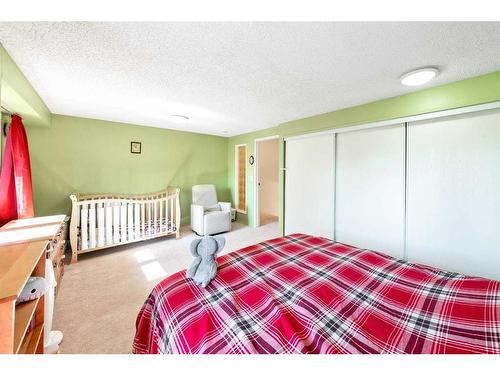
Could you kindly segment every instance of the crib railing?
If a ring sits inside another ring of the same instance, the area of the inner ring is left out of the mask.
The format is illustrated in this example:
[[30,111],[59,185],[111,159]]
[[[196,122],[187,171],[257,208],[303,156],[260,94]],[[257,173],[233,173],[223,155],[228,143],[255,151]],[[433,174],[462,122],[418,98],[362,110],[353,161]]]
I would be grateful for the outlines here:
[[173,187],[169,187],[164,191],[143,195],[105,194],[99,194],[80,196],[79,194],[69,195],[72,202],[72,211],[70,227],[70,241],[72,249],[72,256],[71,263],[76,262],[79,254],[106,248],[174,234],[179,238],[181,216],[179,198],[180,189]]

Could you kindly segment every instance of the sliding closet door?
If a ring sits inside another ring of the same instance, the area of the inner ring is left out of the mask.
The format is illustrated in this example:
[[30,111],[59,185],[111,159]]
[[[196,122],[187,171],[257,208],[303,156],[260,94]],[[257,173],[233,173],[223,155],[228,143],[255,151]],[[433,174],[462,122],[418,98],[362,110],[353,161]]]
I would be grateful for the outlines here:
[[336,195],[335,236],[337,241],[368,249],[375,250],[400,258],[404,258],[404,200],[405,190],[404,183],[405,179],[404,154],[404,124],[392,126],[375,128],[337,134],[336,179]]
[[461,273],[500,279],[500,110],[491,110],[477,113],[426,121],[410,124],[408,131],[408,195],[407,248],[409,260],[426,264]]
[[333,230],[334,164],[334,134],[309,136],[304,138],[291,138],[286,141],[286,153],[285,158],[286,162],[285,183],[285,234],[295,233],[297,232],[326,237],[333,239]]

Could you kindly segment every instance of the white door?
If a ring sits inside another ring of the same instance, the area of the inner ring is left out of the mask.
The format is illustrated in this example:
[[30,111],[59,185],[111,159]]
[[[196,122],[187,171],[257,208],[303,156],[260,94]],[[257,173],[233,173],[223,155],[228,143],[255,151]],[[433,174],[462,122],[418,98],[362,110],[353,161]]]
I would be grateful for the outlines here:
[[380,251],[399,258],[404,258],[404,207],[405,203],[404,124],[374,128],[337,134],[336,175],[336,194],[335,237],[336,241],[352,245],[357,247]]
[[476,113],[419,122],[410,124],[408,128],[408,226],[407,250],[409,260],[461,273],[500,279],[500,110],[492,110]]
[[333,239],[334,225],[333,219],[334,213],[334,171],[335,139],[333,134],[326,134],[286,140],[286,146],[285,161],[286,165],[285,180],[285,234],[302,233]]

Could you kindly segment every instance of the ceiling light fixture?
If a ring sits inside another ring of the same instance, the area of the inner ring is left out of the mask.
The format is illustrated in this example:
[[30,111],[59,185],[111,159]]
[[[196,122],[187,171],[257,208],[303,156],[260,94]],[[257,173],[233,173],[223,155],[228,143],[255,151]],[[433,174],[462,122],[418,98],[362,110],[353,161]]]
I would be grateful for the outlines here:
[[406,86],[417,86],[422,85],[428,82],[437,76],[439,72],[438,68],[432,67],[426,67],[411,71],[401,76],[400,79],[401,83]]
[[182,115],[170,115],[171,120],[177,123],[181,123],[186,122],[190,119],[188,116]]

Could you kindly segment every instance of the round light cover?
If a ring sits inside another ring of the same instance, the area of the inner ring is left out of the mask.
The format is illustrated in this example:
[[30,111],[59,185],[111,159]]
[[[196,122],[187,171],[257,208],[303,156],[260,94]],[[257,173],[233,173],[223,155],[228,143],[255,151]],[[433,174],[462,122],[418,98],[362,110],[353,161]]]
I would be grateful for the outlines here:
[[400,77],[400,80],[403,85],[410,86],[415,86],[422,85],[428,82],[438,75],[439,71],[437,68],[431,67],[428,67],[414,70],[405,74]]

